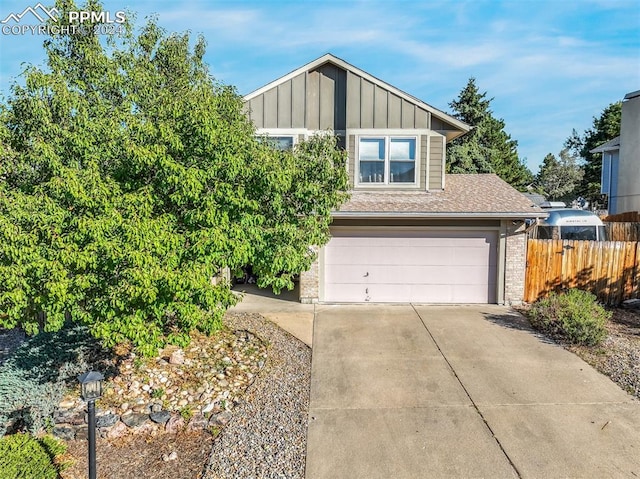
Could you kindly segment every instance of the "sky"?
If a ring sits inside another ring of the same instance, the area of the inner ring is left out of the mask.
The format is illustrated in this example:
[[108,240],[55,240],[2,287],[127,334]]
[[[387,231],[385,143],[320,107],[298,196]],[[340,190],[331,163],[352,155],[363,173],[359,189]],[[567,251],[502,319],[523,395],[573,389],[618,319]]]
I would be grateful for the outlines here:
[[[505,131],[518,142],[518,154],[535,174],[546,153],[558,154],[574,128],[582,134],[609,104],[623,99],[625,94],[640,89],[640,0],[358,0],[245,1],[241,0],[179,1],[147,0],[103,0],[103,9],[114,17],[118,11],[134,12],[139,27],[148,15],[157,15],[158,23],[169,32],[202,34],[209,45],[205,59],[216,80],[235,86],[243,96],[328,52],[441,110],[451,113],[450,105],[472,76],[491,100],[492,115],[505,121]],[[0,37],[0,92],[6,99],[12,83],[22,81],[21,72],[25,64],[44,66],[43,35],[2,33]],[[37,5],[38,0],[0,0],[0,21]],[[30,12],[20,23],[38,24]],[[53,0],[41,0],[44,6],[53,6]],[[14,19],[4,25],[16,25]]]

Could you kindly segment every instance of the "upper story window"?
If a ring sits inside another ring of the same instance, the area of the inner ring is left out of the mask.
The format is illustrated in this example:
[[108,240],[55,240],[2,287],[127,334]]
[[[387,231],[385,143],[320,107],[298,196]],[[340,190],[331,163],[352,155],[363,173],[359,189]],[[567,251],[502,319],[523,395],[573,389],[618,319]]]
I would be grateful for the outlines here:
[[417,180],[416,175],[416,137],[402,137],[385,136],[381,137],[360,137],[358,153],[358,176],[360,184],[415,184]]
[[274,136],[270,135],[266,137],[263,137],[268,144],[274,148],[278,150],[292,150],[294,143],[294,137],[286,135],[284,136]]

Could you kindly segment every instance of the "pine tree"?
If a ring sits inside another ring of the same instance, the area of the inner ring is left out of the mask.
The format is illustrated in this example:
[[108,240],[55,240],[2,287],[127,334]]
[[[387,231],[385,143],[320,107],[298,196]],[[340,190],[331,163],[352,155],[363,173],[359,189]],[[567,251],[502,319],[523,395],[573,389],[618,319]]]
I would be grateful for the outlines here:
[[462,121],[474,127],[472,131],[461,137],[454,140],[448,145],[447,154],[447,171],[451,173],[495,173],[516,188],[523,190],[532,181],[533,175],[518,157],[517,148],[517,141],[512,139],[509,134],[505,132],[505,120],[494,118],[490,106],[492,99],[487,99],[487,92],[480,93],[474,78],[470,78],[467,84],[460,93],[458,98],[448,105],[454,110],[453,116]]
[[584,164],[584,176],[577,191],[594,204],[601,199],[600,191],[601,181],[602,157],[600,153],[590,153],[591,150],[608,141],[620,135],[621,112],[622,102],[615,102],[606,107],[598,117],[593,117],[593,123],[591,128],[587,130],[581,135],[574,129],[571,135],[565,142],[565,147],[569,148],[573,154],[581,159]]

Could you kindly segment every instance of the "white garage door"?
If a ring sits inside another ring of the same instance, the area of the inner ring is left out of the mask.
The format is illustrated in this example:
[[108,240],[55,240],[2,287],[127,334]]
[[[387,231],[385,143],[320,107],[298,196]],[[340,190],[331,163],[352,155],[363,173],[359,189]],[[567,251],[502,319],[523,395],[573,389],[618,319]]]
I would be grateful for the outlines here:
[[324,260],[324,301],[333,302],[410,302],[433,303],[494,303],[496,294],[497,258],[497,231],[417,230],[400,231],[384,229],[360,231],[335,229],[325,249]]

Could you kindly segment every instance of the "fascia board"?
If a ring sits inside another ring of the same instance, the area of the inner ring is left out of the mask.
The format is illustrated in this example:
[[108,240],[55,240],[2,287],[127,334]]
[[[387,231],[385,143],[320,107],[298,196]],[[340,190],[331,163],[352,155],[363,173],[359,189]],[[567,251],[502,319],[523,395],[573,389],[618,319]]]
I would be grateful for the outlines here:
[[457,219],[516,219],[543,218],[548,216],[548,212],[539,212],[535,211],[530,213],[518,212],[513,212],[487,213],[483,212],[469,213],[455,213],[451,212],[435,213],[413,212],[335,212],[331,213],[331,217],[337,219],[360,218],[412,218]]

